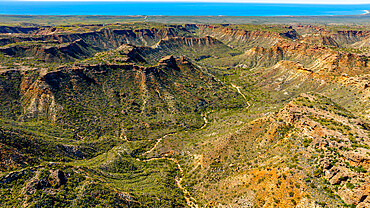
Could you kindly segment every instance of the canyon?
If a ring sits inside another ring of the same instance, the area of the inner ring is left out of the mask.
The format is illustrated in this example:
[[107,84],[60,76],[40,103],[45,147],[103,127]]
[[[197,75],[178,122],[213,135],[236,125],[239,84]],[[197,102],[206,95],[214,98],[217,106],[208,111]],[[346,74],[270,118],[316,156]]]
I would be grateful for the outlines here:
[[130,23],[58,25],[0,26],[0,206],[5,207],[39,207],[43,206],[64,207],[317,207],[370,207],[370,67],[369,63],[370,29],[369,25],[274,24],[169,24],[137,21]]

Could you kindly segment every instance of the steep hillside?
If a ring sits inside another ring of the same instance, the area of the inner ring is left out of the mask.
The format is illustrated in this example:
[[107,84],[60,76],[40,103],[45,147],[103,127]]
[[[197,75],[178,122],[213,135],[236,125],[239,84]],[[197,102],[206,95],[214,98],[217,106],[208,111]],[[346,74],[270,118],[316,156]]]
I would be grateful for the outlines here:
[[231,48],[227,46],[220,41],[208,36],[199,38],[187,37],[167,38],[160,40],[154,47],[153,45],[154,50],[146,53],[149,60],[155,57],[162,56],[170,54],[181,55],[185,55],[194,59],[198,61],[206,58],[213,57],[231,57],[240,54],[241,52],[237,50]]
[[23,42],[15,44],[5,45],[7,46],[0,47],[0,52],[10,56],[17,57],[31,57],[48,62],[71,62],[80,59],[86,58],[91,56],[101,49],[87,44],[82,40],[80,39],[69,43],[60,44],[57,42]]
[[[183,161],[187,171],[186,185],[193,188],[193,196],[204,206],[215,206],[230,205],[234,207],[261,207],[265,206],[292,207],[296,206],[309,207],[320,206],[336,207],[342,205],[341,199],[347,204],[353,204],[365,207],[369,206],[368,189],[369,179],[368,175],[369,167],[369,130],[367,124],[356,118],[350,113],[323,96],[315,94],[303,94],[287,104],[283,109],[269,116],[254,120],[238,127],[235,133],[229,132],[234,124],[228,129],[224,129],[218,124],[219,116],[214,115],[209,118],[214,120],[207,129],[194,133],[185,133],[178,136],[170,136],[158,147],[157,154],[161,155],[171,151],[180,155],[186,154],[188,159]],[[243,119],[238,122],[243,123]]]
[[[314,46],[302,43],[297,43],[277,43],[271,47],[267,48],[259,47],[255,47],[248,50],[243,54],[238,56],[233,57],[232,61],[234,66],[239,66],[244,68],[269,67],[274,65],[281,60],[287,60],[299,62],[306,68],[316,71],[321,71],[326,73],[329,72],[333,74],[338,74],[345,73],[349,75],[368,73],[369,69],[367,62],[368,62],[367,56],[363,56],[349,53],[337,52],[326,47]],[[214,60],[218,63],[223,61],[223,59],[218,60]]]
[[216,39],[207,36],[202,38],[192,37],[177,37],[171,38],[167,37],[161,40],[155,45],[150,47],[138,46],[128,44],[124,44],[114,50],[95,54],[95,56],[90,59],[84,60],[84,62],[95,63],[107,62],[111,63],[130,62],[138,62],[142,64],[154,64],[159,61],[162,57],[170,55],[179,56],[184,56],[195,61],[198,61],[212,57],[215,58],[221,57],[230,58],[242,53],[225,45]]
[[361,41],[370,37],[370,31],[354,31],[348,30],[350,31],[337,31],[337,33],[331,35],[332,38],[337,42],[342,45],[343,44],[353,44],[353,43]]
[[35,41],[39,40],[48,41],[58,41],[62,43],[71,42],[81,39],[87,43],[93,45],[102,49],[109,49],[117,47],[124,43],[150,46],[155,44],[159,40],[168,36],[171,37],[178,35],[178,31],[174,28],[164,28],[156,29],[158,28],[142,29],[134,29],[106,28],[103,27],[98,30],[94,31],[73,33],[66,32],[60,33],[54,33],[42,35],[33,35],[13,36],[3,37],[0,41],[2,45],[27,41]]
[[286,30],[279,32],[262,30],[256,29],[258,30],[250,30],[238,29],[226,27],[220,27],[209,25],[200,25],[199,30],[199,35],[207,35],[213,37],[234,48],[237,48],[243,50],[247,50],[253,47],[269,47],[273,45],[286,39],[291,39],[293,40],[299,38],[299,34],[294,30]]
[[37,27],[20,27],[4,26],[0,26],[0,33],[31,33],[38,30],[40,29]]

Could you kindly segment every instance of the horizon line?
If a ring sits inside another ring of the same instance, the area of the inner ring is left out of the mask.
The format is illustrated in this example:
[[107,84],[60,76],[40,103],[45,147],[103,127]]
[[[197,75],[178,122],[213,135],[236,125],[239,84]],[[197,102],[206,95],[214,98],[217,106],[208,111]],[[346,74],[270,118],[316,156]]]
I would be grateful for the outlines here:
[[330,2],[324,2],[321,0],[307,0],[311,2],[309,2],[296,0],[284,0],[277,2],[278,1],[268,0],[233,0],[229,1],[223,0],[4,0],[7,1],[14,1],[20,2],[24,1],[31,2],[123,2],[142,2],[144,3],[155,2],[162,3],[160,2],[171,3],[226,3],[251,3],[274,4],[300,4],[305,5],[303,4],[310,5],[370,5],[370,3],[366,2],[356,2],[346,3],[349,1],[343,1],[343,2],[336,0],[330,0]]

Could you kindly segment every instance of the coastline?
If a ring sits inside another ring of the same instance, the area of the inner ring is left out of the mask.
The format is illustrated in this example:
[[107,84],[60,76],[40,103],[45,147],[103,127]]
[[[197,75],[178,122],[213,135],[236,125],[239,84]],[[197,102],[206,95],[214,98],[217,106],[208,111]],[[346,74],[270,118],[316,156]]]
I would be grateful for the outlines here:
[[369,13],[370,4],[352,5],[343,5],[339,4],[325,5],[316,4],[258,3],[206,2],[138,2],[109,1],[104,3],[103,1],[42,1],[12,1],[6,0],[0,2],[0,15],[9,15],[105,15],[109,16],[146,15],[151,16],[155,15],[172,16],[257,16],[325,16],[348,15],[360,15]]
[[198,24],[273,24],[331,24],[342,25],[348,23],[360,25],[368,25],[370,21],[370,10],[360,10],[362,14],[352,15],[343,15],[319,16],[321,15],[313,16],[296,16],[292,15],[288,16],[214,16],[210,15],[206,16],[198,15],[189,16],[147,15],[34,15],[0,14],[0,25],[56,25],[69,25],[83,22],[86,24],[112,24],[120,22],[122,23],[143,22],[154,22],[172,24],[185,24],[189,23]]

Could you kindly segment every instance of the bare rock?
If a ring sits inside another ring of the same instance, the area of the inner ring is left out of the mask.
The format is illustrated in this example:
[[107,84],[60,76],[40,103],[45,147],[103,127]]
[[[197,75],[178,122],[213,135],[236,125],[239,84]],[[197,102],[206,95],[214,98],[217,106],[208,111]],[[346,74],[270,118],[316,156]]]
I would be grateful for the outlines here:
[[307,198],[302,198],[296,206],[296,208],[320,208],[321,206],[317,204],[313,201],[311,201]]
[[190,63],[188,59],[184,56],[181,56],[180,59],[180,63],[185,65],[189,65]]
[[34,178],[28,183],[27,183],[23,190],[23,193],[26,195],[31,195],[35,193],[37,192],[35,191],[48,187],[50,187],[50,185],[48,181],[44,179],[38,179]]
[[158,65],[162,66],[173,67],[177,67],[176,60],[172,55],[170,55],[168,56],[162,57],[159,62]]
[[67,182],[67,179],[63,171],[62,171],[58,169],[56,170],[50,170],[50,176],[53,180],[54,183],[55,181],[56,187],[59,187]]
[[370,207],[370,202],[362,202],[358,204],[357,207],[358,208],[366,208]]
[[333,185],[338,185],[342,182],[346,181],[350,178],[348,176],[342,173],[338,173],[340,174],[336,174],[333,178],[331,178],[329,182]]
[[[353,204],[358,205],[361,203],[363,204],[362,205],[366,205],[366,203],[369,203],[369,199],[367,199],[370,193],[370,190],[368,189],[362,190],[364,189],[349,189],[345,187],[342,187],[338,192],[338,194],[341,198],[346,204]],[[364,203],[362,203],[363,201]]]
[[366,169],[370,169],[370,157],[368,154],[370,151],[366,149],[362,148],[357,148],[356,151],[348,151],[343,153],[343,156],[348,160],[353,163],[355,163],[356,167],[357,165],[361,165]]
[[348,177],[352,177],[353,173],[349,172],[345,167],[340,166],[336,166],[331,169],[330,168],[330,173],[332,174],[328,174],[327,177],[332,185],[338,185],[342,182],[346,181],[350,178]]

